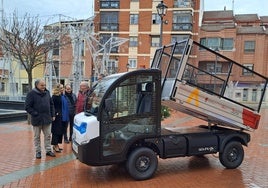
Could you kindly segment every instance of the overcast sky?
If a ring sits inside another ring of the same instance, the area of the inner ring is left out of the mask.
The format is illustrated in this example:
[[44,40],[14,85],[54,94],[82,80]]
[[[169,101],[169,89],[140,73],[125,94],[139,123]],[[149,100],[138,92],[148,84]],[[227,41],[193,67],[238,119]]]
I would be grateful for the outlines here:
[[6,16],[8,16],[12,15],[14,11],[17,11],[18,15],[22,17],[26,13],[30,14],[32,16],[37,16],[42,20],[46,21],[48,20],[59,21],[59,15],[63,15],[60,17],[62,20],[83,19],[88,18],[93,16],[94,12],[93,11],[93,1],[95,0],[0,0],[3,1],[4,12]]
[[234,14],[256,14],[256,13],[260,16],[268,16],[268,1],[266,0],[204,0],[204,8],[206,11],[213,10],[224,10],[224,7],[226,7],[226,10],[234,10]]
[[[93,16],[93,4],[94,0],[0,0],[4,2],[3,3],[3,9],[6,16],[9,16],[16,10],[20,16],[24,15],[26,12],[33,16],[37,15],[42,19],[46,20],[51,19],[59,21],[59,14],[63,15],[61,19],[71,20],[68,18],[80,19],[84,19]],[[204,10],[223,10],[225,6],[227,10],[232,10],[234,7],[234,14],[249,14],[256,13],[260,16],[268,16],[268,0],[204,0]],[[145,0],[140,0],[141,3]]]

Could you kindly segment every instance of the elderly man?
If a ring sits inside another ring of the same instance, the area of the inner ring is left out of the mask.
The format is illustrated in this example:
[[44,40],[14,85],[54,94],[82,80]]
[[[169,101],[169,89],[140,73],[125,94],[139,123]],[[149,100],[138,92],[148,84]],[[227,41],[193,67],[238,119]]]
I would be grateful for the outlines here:
[[40,135],[41,131],[43,132],[44,136],[44,144],[47,156],[55,157],[55,155],[51,150],[51,124],[55,117],[55,113],[54,106],[52,99],[49,92],[46,88],[46,84],[44,80],[40,79],[39,79],[35,81],[35,87],[27,94],[25,104],[25,109],[31,116],[31,123],[33,127],[34,135],[34,142],[36,153],[36,158],[39,159],[41,158],[41,144]]
[[76,107],[76,113],[79,113],[84,111],[85,102],[87,97],[88,92],[90,92],[90,88],[88,82],[82,81],[80,84],[80,89],[77,96]]

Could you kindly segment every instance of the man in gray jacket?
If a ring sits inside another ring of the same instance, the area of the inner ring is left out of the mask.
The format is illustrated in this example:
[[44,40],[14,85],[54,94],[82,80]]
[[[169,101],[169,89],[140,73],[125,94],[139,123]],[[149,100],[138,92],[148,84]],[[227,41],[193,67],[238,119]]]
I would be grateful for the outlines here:
[[44,136],[44,143],[47,157],[48,156],[55,157],[55,155],[51,150],[51,124],[55,117],[55,113],[54,106],[52,99],[49,92],[46,88],[46,84],[44,80],[40,79],[39,79],[35,81],[35,88],[34,88],[27,94],[25,104],[25,109],[31,116],[31,123],[33,127],[34,135],[34,142],[36,153],[36,158],[39,159],[41,158],[41,144],[40,135],[41,131],[43,132]]

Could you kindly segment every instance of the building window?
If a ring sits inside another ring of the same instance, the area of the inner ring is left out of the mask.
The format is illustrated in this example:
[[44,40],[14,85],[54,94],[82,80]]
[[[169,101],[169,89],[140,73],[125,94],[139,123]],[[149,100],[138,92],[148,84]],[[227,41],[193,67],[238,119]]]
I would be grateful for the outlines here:
[[218,48],[219,48],[220,44],[220,38],[207,38],[207,47],[213,49],[214,50]]
[[255,41],[245,41],[244,44],[244,52],[255,52]]
[[160,24],[161,23],[161,19],[159,15],[154,13],[153,15],[152,13],[152,24]]
[[243,68],[243,70],[242,75],[247,76],[251,76],[253,73],[250,71],[253,70],[254,66],[253,64],[244,64],[242,65],[248,68],[248,69]]
[[151,46],[154,47],[159,47],[160,43],[160,37],[158,36],[152,36],[151,39]]
[[131,14],[130,17],[130,24],[135,25],[137,25],[138,24],[139,16],[138,14]]
[[210,73],[213,73],[214,71],[214,63],[207,63],[206,66],[206,71]]
[[117,73],[118,69],[118,66],[117,61],[113,60],[109,60],[111,61],[108,61],[107,65],[108,73],[111,74]]
[[233,48],[234,42],[233,38],[223,38],[211,37],[209,38],[201,38],[200,40],[200,44],[209,48],[213,50],[217,49],[222,50],[232,50]]
[[103,31],[118,31],[119,27],[118,26],[118,12],[101,12],[100,15],[100,30]]
[[240,99],[241,97],[241,92],[236,92],[235,94],[235,98],[236,98]]
[[[189,38],[189,35],[172,35],[171,38],[171,43],[179,42]],[[176,54],[182,54],[185,46],[185,44],[183,43],[179,44],[177,44],[177,45],[174,52]]]
[[22,95],[27,95],[27,94],[29,91],[29,85],[27,84],[22,84]]
[[85,42],[83,39],[80,44],[80,52],[81,54],[79,55],[84,56],[85,56]]
[[53,73],[52,71],[52,76],[58,77],[59,75],[59,61],[53,61],[53,71],[52,69]]
[[53,55],[59,55],[59,40],[55,40],[53,48]]
[[244,89],[243,90],[243,96],[242,100],[245,101],[249,100],[248,99],[248,89],[246,88]]
[[189,35],[172,35],[171,38],[171,43],[179,42],[183,40],[185,40],[189,38]]
[[80,61],[80,65],[81,71],[80,70],[81,76],[85,76],[84,75],[85,70],[84,72],[85,69],[85,65],[84,61]]
[[129,68],[137,68],[137,59],[130,59],[128,60]]
[[191,7],[191,0],[174,0],[174,7],[177,8],[184,8]]
[[233,48],[233,38],[223,38],[222,41],[220,49],[225,50],[232,50]]
[[207,63],[206,66],[206,71],[213,74],[218,73],[222,73],[222,63],[217,62],[219,63],[212,62],[214,63]]
[[5,82],[0,82],[0,92],[5,92]]
[[192,29],[192,13],[189,11],[174,11],[173,14],[173,18],[172,29],[175,31],[191,31]]
[[106,9],[104,8],[109,9],[118,9],[120,6],[120,1],[116,0],[112,0],[114,1],[100,1],[100,8]]
[[257,101],[257,89],[253,89],[252,92],[252,101]]
[[[108,40],[111,40],[112,35],[110,34],[100,34],[100,42],[103,46]],[[115,47],[113,47],[110,52],[113,53],[118,53],[118,51],[119,47],[117,46]],[[118,37],[118,35],[116,34],[114,34],[113,37]],[[99,48],[102,48],[100,45]]]
[[130,37],[129,40],[129,46],[132,47],[137,47],[138,45],[138,38],[136,37]]

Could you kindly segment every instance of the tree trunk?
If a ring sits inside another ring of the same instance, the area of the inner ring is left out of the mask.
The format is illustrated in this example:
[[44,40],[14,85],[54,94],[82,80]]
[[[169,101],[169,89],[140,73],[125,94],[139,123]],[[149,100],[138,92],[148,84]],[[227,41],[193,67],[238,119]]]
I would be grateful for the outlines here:
[[[28,77],[28,92],[30,92],[31,91],[33,87],[32,86],[32,78],[33,80],[32,75],[32,70],[28,70],[30,71],[27,71]],[[29,113],[27,116],[27,122],[29,126],[31,123],[31,116]]]

